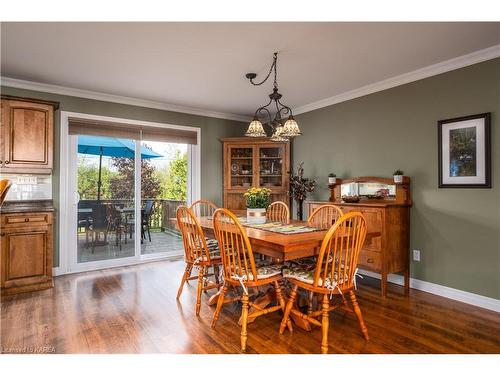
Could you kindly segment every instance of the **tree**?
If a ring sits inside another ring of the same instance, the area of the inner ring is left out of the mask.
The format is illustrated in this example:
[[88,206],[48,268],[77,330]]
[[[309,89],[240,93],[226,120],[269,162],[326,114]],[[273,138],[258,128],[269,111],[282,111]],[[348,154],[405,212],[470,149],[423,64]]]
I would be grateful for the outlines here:
[[[110,182],[110,186],[112,193],[112,198],[119,199],[133,199],[134,195],[135,177],[135,159],[129,158],[113,158],[113,165],[117,168],[118,172],[113,177]],[[156,177],[155,172],[156,168],[148,159],[141,159],[141,198],[158,198],[161,190],[160,180]]]
[[[80,195],[80,199],[97,199],[98,166],[92,164],[88,164],[83,160],[79,160],[77,169],[78,191]],[[109,170],[107,167],[103,166],[101,172],[101,179],[102,183],[101,188],[101,198],[111,198],[110,180],[115,173]]]
[[162,198],[175,200],[186,201],[187,195],[187,165],[188,167],[187,153],[182,153],[178,150],[176,153],[175,157],[170,163],[168,169],[168,173],[165,179],[163,179],[161,184],[162,190]]

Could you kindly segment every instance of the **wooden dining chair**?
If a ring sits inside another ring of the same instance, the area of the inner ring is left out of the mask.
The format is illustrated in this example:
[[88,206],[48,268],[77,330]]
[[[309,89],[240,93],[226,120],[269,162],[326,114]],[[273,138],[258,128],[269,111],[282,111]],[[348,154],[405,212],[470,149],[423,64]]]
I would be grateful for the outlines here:
[[343,214],[342,210],[339,207],[332,204],[327,204],[319,207],[314,210],[311,214],[308,219],[308,224],[315,227],[323,229],[327,229],[331,227]]
[[1,179],[0,182],[0,205],[2,205],[5,200],[7,194],[12,184],[10,180],[8,179]]
[[[283,333],[287,325],[290,313],[308,321],[312,324],[322,328],[321,352],[325,355],[328,351],[329,312],[339,307],[343,306],[356,315],[364,338],[369,339],[367,328],[365,324],[355,295],[357,266],[360,251],[366,236],[367,226],[364,216],[359,212],[351,212],[344,215],[328,230],[322,242],[315,269],[307,271],[300,267],[290,267],[283,270],[284,278],[293,285],[281,324],[279,332]],[[293,306],[299,287],[322,297],[322,302],[317,311],[304,314]],[[329,300],[334,296],[341,296],[341,304],[332,305]],[[352,307],[348,303],[346,297],[348,296]],[[321,317],[321,321],[316,318]]]
[[[216,210],[213,217],[214,223],[214,231],[218,240],[221,252],[224,274],[224,283],[221,289],[212,323],[214,328],[224,303],[240,299],[242,303],[241,324],[241,350],[246,351],[247,335],[247,327],[248,319],[252,319],[262,315],[285,309],[285,302],[279,282],[282,278],[280,265],[264,265],[257,268],[251,245],[244,229],[235,215],[228,210],[220,208]],[[263,309],[250,301],[248,289],[266,285],[273,285],[279,305]],[[225,300],[225,296],[230,286],[236,287],[241,286],[242,292],[241,296]],[[249,313],[249,307],[255,307],[255,312]],[[291,329],[291,322],[285,323]]]
[[[310,215],[308,219],[308,225],[318,228],[323,229],[329,229],[343,214],[342,210],[337,206],[330,204],[325,204],[315,209]],[[291,262],[301,265],[306,268],[312,268],[316,264],[317,258],[316,256],[310,256],[312,257],[302,258]]]
[[204,200],[202,199],[196,201],[189,207],[190,209],[198,218],[203,217],[212,217],[214,213],[218,208],[214,203],[208,200]]
[[270,204],[266,211],[266,217],[268,221],[277,222],[288,224],[290,220],[290,212],[287,204],[281,201],[277,201]]
[[[176,213],[177,221],[182,237],[185,253],[185,258],[186,266],[177,295],[177,300],[181,296],[185,282],[191,279],[198,279],[197,291],[196,310],[196,315],[200,315],[201,303],[201,296],[203,291],[219,287],[218,277],[221,260],[220,253],[216,242],[207,242],[202,228],[194,213],[190,209],[185,206],[179,206]],[[191,277],[191,272],[194,267],[198,267],[198,276]],[[208,277],[213,275],[216,278],[215,283],[209,281]],[[208,268],[213,268],[213,274],[208,273]]]

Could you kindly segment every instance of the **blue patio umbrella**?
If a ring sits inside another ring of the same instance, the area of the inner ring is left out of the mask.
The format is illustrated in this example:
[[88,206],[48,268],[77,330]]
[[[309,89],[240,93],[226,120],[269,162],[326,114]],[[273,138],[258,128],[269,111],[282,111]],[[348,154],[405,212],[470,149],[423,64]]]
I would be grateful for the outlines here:
[[[125,139],[83,135],[78,135],[78,153],[84,154],[99,155],[99,168],[98,187],[97,200],[100,200],[101,185],[102,156],[135,158],[135,142],[131,140]],[[146,159],[161,157],[163,156],[141,145],[141,158]]]

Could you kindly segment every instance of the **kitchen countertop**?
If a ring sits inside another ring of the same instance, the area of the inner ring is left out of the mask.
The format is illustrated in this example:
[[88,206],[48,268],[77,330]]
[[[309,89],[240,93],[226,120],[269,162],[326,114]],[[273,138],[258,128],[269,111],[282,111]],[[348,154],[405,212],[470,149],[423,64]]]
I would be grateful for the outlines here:
[[53,200],[49,199],[45,199],[43,200],[34,200],[12,201],[5,201],[0,209],[0,213],[12,213],[35,212],[54,212]]

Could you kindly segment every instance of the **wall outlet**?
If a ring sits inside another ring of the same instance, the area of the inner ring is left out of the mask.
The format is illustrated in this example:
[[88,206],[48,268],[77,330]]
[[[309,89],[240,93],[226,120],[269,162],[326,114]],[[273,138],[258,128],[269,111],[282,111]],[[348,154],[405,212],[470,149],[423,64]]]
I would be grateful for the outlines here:
[[413,260],[416,261],[420,262],[420,250],[413,250]]
[[17,179],[17,184],[22,185],[37,185],[37,177],[35,176],[18,176]]

